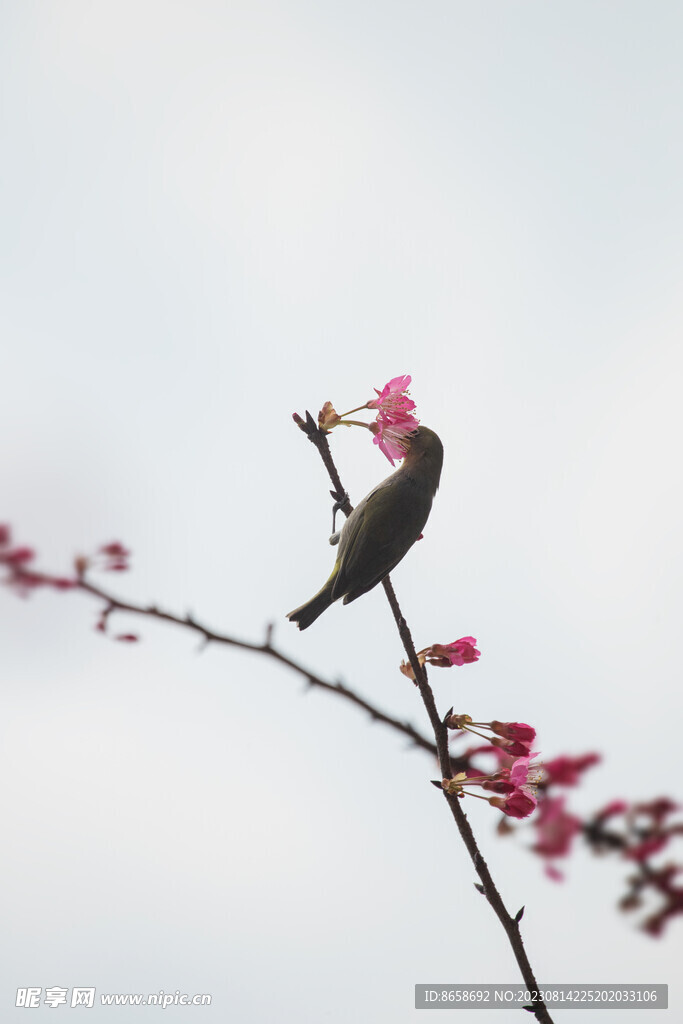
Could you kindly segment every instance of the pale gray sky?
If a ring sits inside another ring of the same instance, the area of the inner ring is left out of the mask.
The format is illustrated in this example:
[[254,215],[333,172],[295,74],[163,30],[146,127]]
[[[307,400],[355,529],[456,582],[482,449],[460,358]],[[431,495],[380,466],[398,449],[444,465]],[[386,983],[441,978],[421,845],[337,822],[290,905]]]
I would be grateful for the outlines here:
[[[103,579],[125,597],[161,604],[253,641],[273,619],[277,644],[306,664],[361,691],[385,709],[424,725],[415,691],[396,670],[403,654],[381,590],[329,612],[303,635],[286,623],[284,614],[316,591],[330,570],[328,483],[316,453],[290,422],[293,410],[357,406],[393,375],[411,373],[419,416],[445,441],[444,477],[425,536],[393,578],[418,646],[473,633],[483,653],[477,666],[431,674],[440,708],[536,724],[543,756],[600,749],[606,757],[572,798],[586,812],[615,796],[644,797],[680,791],[681,431],[683,12],[674,2],[309,3],[24,1],[3,4],[0,27],[0,175],[3,377],[0,515],[53,571],[67,571],[73,554],[117,537],[133,548],[134,573]],[[113,644],[92,631],[99,607],[78,596],[37,593],[25,602],[1,593],[4,702],[0,806],[8,837],[2,848],[2,1017],[13,1021],[17,986],[96,986],[99,992],[211,992],[213,1007],[165,1011],[181,1021],[410,1022],[415,982],[519,980],[500,927],[473,887],[474,874],[430,780],[434,765],[353,710],[302,687],[276,666],[222,648],[197,655],[190,635],[120,617],[117,626],[143,634],[140,645]],[[679,1009],[680,919],[662,943],[650,941],[614,909],[627,867],[581,854],[568,861],[566,883],[551,884],[521,841],[497,839],[493,810],[472,800],[471,819],[509,906],[527,905],[523,935],[540,979],[547,982],[668,982]],[[391,469],[360,430],[332,438],[338,466],[354,501]],[[91,1010],[88,1020],[151,1018],[158,1010]]]

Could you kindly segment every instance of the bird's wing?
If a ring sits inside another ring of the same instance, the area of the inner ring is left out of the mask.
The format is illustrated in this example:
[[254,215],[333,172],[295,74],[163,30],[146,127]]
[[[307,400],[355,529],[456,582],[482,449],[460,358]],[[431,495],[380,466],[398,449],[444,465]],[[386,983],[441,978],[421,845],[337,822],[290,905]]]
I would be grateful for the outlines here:
[[[401,503],[395,489],[402,484],[394,480],[391,487],[380,484],[359,504],[345,526],[340,542],[338,575],[334,585],[334,600],[345,595],[347,603],[373,588],[393,569],[404,556],[416,538],[414,521],[400,515]],[[407,501],[413,496],[406,494]]]

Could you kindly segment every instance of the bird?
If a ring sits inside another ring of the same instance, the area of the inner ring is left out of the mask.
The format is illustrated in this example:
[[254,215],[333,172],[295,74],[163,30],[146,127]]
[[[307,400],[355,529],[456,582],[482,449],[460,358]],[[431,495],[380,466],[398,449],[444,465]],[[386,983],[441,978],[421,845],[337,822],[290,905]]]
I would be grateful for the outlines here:
[[338,538],[338,552],[334,567],[327,581],[314,597],[288,614],[287,618],[304,631],[333,603],[342,597],[345,605],[374,588],[394,569],[421,535],[430,513],[434,496],[439,486],[443,460],[443,446],[439,436],[427,427],[419,426],[405,441],[409,445],[401,466],[372,490],[355,508],[346,521]]

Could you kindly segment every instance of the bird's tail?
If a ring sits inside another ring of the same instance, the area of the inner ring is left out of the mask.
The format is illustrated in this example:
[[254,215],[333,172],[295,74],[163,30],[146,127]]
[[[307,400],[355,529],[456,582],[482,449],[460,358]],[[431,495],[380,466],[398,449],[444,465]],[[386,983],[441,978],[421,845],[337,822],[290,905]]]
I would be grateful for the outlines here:
[[300,630],[307,629],[333,602],[332,595],[332,580],[329,580],[314,597],[304,604],[292,612],[288,613],[287,617],[290,621],[295,622]]

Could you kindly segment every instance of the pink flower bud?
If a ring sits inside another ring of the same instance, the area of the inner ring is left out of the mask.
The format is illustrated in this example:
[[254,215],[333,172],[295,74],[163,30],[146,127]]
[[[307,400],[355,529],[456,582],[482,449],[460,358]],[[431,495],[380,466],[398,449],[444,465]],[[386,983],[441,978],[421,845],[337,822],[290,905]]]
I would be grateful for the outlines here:
[[517,757],[522,757],[530,753],[531,742],[513,741],[505,740],[501,738],[492,738],[490,742],[494,746],[499,748],[509,755]]
[[536,738],[536,732],[534,728],[524,723],[505,723],[494,720],[490,724],[491,730],[498,735],[508,739],[525,741],[531,743]]
[[33,549],[26,547],[21,547],[12,550],[0,556],[5,563],[17,566],[22,565],[34,559],[36,553]]
[[679,809],[679,805],[666,797],[662,797],[648,802],[635,805],[634,809],[636,813],[649,815],[659,822],[660,822],[669,814]]
[[601,758],[598,753],[590,753],[578,757],[560,756],[544,764],[548,782],[566,786],[577,785],[581,772],[600,762]]
[[628,809],[629,805],[624,800],[614,800],[596,813],[595,820],[599,822],[603,822],[607,820],[611,817],[625,813]]
[[625,851],[625,856],[640,863],[645,861],[663,848],[669,841],[670,835],[665,833],[652,836],[635,846]]
[[581,829],[581,820],[565,811],[565,797],[543,799],[539,807],[539,813],[534,822],[537,829],[538,839],[532,849],[541,856],[551,857],[564,856],[568,854],[574,838]]
[[507,794],[513,792],[515,788],[514,784],[504,779],[500,779],[495,781],[487,781],[482,784],[482,788],[489,791],[502,794]]
[[441,667],[452,665],[460,666],[476,662],[480,656],[480,651],[476,649],[476,638],[467,636],[446,645],[434,644],[424,652],[427,661]]
[[373,443],[377,445],[393,466],[397,460],[402,460],[405,456],[410,443],[409,438],[419,425],[418,421],[412,416],[395,417],[391,418],[380,412],[376,420],[369,424],[369,428],[373,435]]
[[490,803],[500,809],[508,816],[520,819],[528,817],[533,811],[537,802],[535,797],[530,793],[522,789],[518,789],[505,798],[496,797],[490,798]]
[[67,590],[78,586],[78,581],[67,578],[56,577],[49,579],[53,587],[58,590]]
[[101,553],[111,557],[115,557],[126,558],[130,556],[130,551],[125,548],[120,542],[111,542],[111,543],[101,546],[99,550]]

